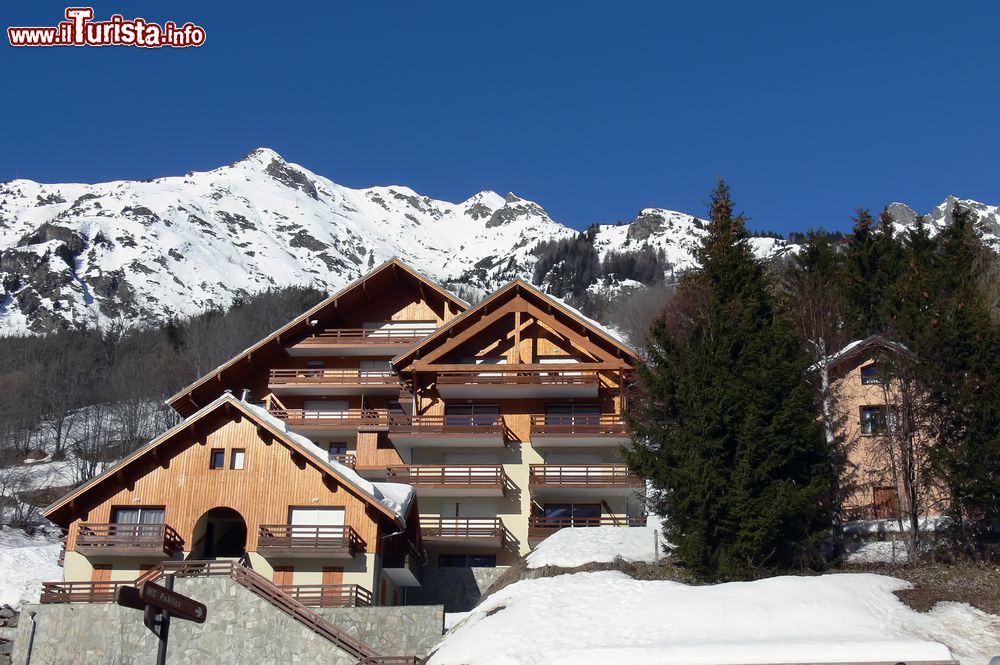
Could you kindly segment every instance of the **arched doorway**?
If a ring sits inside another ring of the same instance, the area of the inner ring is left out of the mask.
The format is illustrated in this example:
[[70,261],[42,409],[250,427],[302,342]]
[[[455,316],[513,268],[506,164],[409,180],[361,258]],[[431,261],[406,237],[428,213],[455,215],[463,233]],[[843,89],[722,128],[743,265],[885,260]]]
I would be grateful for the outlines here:
[[247,537],[247,525],[243,517],[236,511],[230,508],[220,507],[211,509],[201,516],[195,526],[191,559],[201,560],[208,559],[239,559],[245,552]]

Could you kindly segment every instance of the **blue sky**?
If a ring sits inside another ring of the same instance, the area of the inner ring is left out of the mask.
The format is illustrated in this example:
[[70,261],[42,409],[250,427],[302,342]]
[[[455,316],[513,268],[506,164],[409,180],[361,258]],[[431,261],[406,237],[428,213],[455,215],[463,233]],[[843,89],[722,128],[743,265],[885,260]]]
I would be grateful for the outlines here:
[[[74,48],[22,49],[0,46],[4,90],[0,181],[20,177],[50,182],[150,178],[218,167],[262,145],[344,185],[404,184],[435,198],[460,201],[480,190],[512,191],[543,204],[553,217],[572,226],[631,219],[642,207],[659,206],[703,215],[708,193],[718,175],[726,177],[756,230],[849,229],[852,210],[901,200],[924,213],[951,194],[1000,204],[999,2],[500,2],[117,2],[94,3],[99,20],[116,13],[155,21],[196,22],[207,30],[207,43],[199,49]],[[38,1],[16,8],[4,5],[3,25],[56,25],[66,4]]]

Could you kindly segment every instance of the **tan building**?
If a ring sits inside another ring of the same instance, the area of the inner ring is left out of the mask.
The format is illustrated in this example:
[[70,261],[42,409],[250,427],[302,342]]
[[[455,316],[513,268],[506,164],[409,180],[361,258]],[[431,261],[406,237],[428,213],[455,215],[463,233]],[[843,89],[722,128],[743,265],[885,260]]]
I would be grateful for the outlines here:
[[619,447],[628,441],[623,416],[636,360],[634,352],[598,325],[522,281],[512,282],[473,308],[402,263],[392,259],[173,396],[168,402],[187,420],[48,509],[45,516],[67,528],[66,581],[132,580],[158,559],[238,558],[281,586],[309,595],[320,585],[332,596],[340,585],[355,585],[375,603],[401,603],[404,588],[420,585],[418,567],[490,567],[507,565],[559,528],[644,524],[644,483],[620,462]]
[[[848,516],[853,519],[893,519],[908,510],[907,492],[901,478],[900,415],[904,402],[903,389],[898,380],[888,378],[882,368],[890,358],[905,358],[912,354],[904,347],[877,334],[865,339],[853,342],[825,360],[832,400],[833,417],[837,424],[838,434],[848,447],[848,469],[842,481],[853,489],[846,505]],[[920,483],[921,505],[917,509],[922,515],[942,515],[942,492],[930,483]],[[929,443],[918,422],[913,422],[916,461],[923,464]]]

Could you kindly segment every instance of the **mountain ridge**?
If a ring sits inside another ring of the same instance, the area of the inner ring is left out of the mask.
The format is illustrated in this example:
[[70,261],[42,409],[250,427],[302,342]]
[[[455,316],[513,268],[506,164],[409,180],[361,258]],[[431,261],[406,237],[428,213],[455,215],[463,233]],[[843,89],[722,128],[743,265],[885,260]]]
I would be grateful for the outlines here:
[[[46,184],[20,178],[0,185],[0,334],[41,333],[70,326],[101,325],[118,318],[133,324],[157,323],[231,305],[238,298],[270,288],[302,284],[333,292],[395,255],[444,285],[476,298],[517,277],[531,281],[540,242],[575,238],[579,232],[553,219],[542,205],[511,192],[504,196],[487,188],[458,203],[434,199],[401,185],[348,188],[284,159],[270,148],[258,148],[234,163],[208,171],[136,181]],[[687,213],[644,207],[629,224],[594,225],[593,245],[600,259],[612,252],[633,252],[647,246],[661,254],[668,272],[694,266],[693,254],[707,222]],[[771,238],[752,238],[757,255],[772,256],[793,248],[787,241]],[[997,226],[996,207],[984,206],[993,226]]]

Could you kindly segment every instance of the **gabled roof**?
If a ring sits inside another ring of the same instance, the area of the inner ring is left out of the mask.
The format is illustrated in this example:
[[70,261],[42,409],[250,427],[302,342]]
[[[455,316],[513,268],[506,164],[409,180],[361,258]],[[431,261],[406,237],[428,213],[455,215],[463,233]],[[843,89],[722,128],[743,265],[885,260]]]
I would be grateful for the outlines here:
[[534,307],[561,319],[564,324],[592,335],[607,349],[619,357],[623,356],[627,358],[629,364],[634,364],[637,359],[636,351],[594,321],[585,317],[577,311],[520,279],[515,279],[479,303],[448,322],[432,334],[392,359],[392,365],[398,371],[404,370],[418,358],[430,350],[445,344],[457,333],[467,328],[488,314],[490,310],[520,295]]
[[426,286],[455,306],[458,310],[463,311],[469,307],[468,303],[449,292],[399,259],[394,257],[351,283],[283,326],[178,392],[166,400],[168,404],[182,413],[188,409],[179,409],[177,403],[213,378],[218,377],[239,362],[273,341],[280,340],[280,336],[297,333],[307,328],[309,321],[328,308],[336,306],[337,302],[352,291],[365,288],[366,283],[375,277],[389,270],[399,270]]
[[373,483],[362,478],[353,469],[327,459],[325,452],[308,439],[289,431],[284,422],[272,416],[265,410],[237,399],[229,393],[225,393],[208,405],[120,461],[98,476],[85,483],[43,510],[44,517],[57,522],[60,513],[73,501],[86,493],[115,478],[118,473],[151,453],[157,448],[179,435],[198,422],[222,409],[230,409],[234,418],[236,413],[247,418],[265,430],[278,441],[301,455],[315,467],[349,489],[354,494],[400,525],[404,525],[413,500],[413,491],[410,486],[393,483]]
[[877,347],[890,351],[907,355],[913,355],[907,347],[880,334],[873,334],[866,338],[852,341],[841,349],[823,359],[810,367],[810,370],[820,369],[824,360],[828,368],[832,368],[870,349]]

